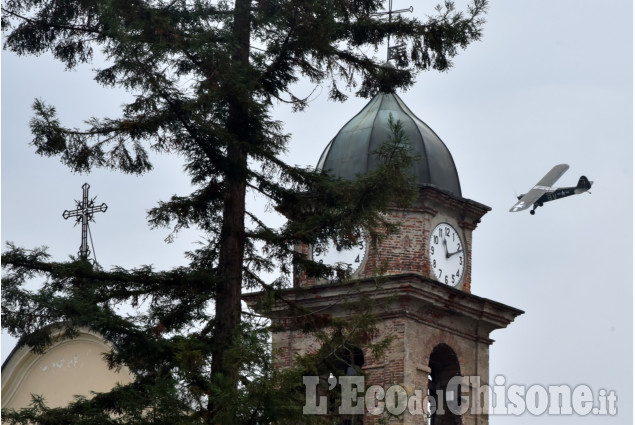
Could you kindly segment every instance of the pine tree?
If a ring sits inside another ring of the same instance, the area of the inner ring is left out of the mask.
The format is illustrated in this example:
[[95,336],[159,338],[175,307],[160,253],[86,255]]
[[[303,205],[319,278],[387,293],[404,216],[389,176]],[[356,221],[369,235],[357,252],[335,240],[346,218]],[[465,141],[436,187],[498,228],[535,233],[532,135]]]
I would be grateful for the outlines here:
[[[315,277],[331,274],[329,265],[315,264],[293,249],[299,244],[325,244],[330,238],[353,244],[361,229],[386,229],[380,211],[412,199],[413,190],[402,166],[411,159],[396,137],[377,153],[386,159],[383,167],[355,181],[340,181],[320,171],[288,165],[280,159],[290,137],[271,115],[275,102],[290,102],[297,111],[305,108],[308,101],[293,94],[294,84],[303,78],[327,86],[330,99],[343,102],[351,91],[366,98],[378,92],[410,88],[419,72],[427,70],[447,71],[459,49],[480,38],[487,0],[476,0],[464,11],[457,11],[449,0],[424,22],[403,15],[387,20],[376,14],[384,9],[380,0],[67,0],[5,0],[2,10],[4,48],[25,56],[49,52],[69,69],[91,61],[96,48],[106,57],[107,66],[94,72],[100,85],[132,92],[135,100],[123,106],[120,117],[88,120],[85,130],[66,128],[59,121],[54,107],[36,99],[31,126],[34,147],[39,155],[59,157],[72,171],[87,173],[99,167],[137,175],[152,169],[148,149],[185,158],[193,193],[159,202],[149,213],[151,227],[170,227],[175,235],[182,228],[195,227],[206,237],[207,245],[188,254],[189,266],[158,272],[147,266],[104,271],[83,261],[55,262],[41,249],[29,250],[10,244],[1,259],[4,267],[2,325],[23,343],[42,351],[50,342],[50,326],[61,326],[70,339],[81,326],[97,331],[116,348],[106,358],[112,367],[126,365],[135,375],[134,383],[60,409],[50,409],[37,399],[31,408],[4,418],[35,423],[265,423],[297,420],[302,404],[294,403],[297,388],[303,394],[300,371],[272,371],[267,346],[268,326],[241,310],[241,293],[255,289],[280,298],[280,289],[291,287],[294,269]],[[257,192],[289,220],[282,228],[270,228],[245,206],[246,193]],[[382,60],[362,52],[376,52],[388,36],[409,46],[407,54],[399,58],[397,67],[385,67]],[[37,292],[25,291],[24,282],[37,276],[47,277]],[[133,316],[122,316],[114,307],[122,303],[138,308]],[[261,279],[262,273],[276,271],[280,277],[271,283]]]

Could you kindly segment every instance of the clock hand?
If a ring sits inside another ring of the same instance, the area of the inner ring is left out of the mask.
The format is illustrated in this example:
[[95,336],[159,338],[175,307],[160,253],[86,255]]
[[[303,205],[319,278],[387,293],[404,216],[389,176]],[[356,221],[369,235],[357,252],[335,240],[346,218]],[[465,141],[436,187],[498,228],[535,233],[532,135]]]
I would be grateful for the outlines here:
[[447,256],[448,258],[452,256],[461,252],[463,252],[463,249],[462,248],[460,249],[455,252],[447,254]]
[[446,256],[447,259],[448,257],[449,259],[450,255],[448,252],[447,243],[445,237],[443,237],[443,244]]

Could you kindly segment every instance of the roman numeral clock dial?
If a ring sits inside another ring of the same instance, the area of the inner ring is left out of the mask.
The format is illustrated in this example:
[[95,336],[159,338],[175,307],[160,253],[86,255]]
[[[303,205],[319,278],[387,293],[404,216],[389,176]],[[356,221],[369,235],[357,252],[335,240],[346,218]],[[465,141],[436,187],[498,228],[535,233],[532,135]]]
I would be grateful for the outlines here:
[[451,225],[447,223],[439,223],[433,230],[430,236],[429,247],[429,252],[431,267],[434,275],[439,282],[452,286],[457,286],[462,280],[464,275],[466,260],[465,246],[458,231]]

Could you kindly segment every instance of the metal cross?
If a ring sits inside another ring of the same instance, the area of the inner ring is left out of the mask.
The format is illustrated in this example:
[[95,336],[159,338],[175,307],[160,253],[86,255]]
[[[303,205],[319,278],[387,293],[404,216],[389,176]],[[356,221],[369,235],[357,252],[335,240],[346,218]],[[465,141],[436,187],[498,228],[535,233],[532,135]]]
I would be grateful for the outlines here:
[[98,206],[94,206],[96,198],[89,199],[88,192],[90,187],[88,183],[86,183],[82,186],[83,192],[82,202],[76,200],[76,209],[71,211],[67,210],[63,211],[63,218],[76,217],[76,225],[81,222],[82,226],[82,235],[80,249],[78,253],[80,259],[86,260],[90,253],[88,246],[88,226],[90,221],[94,221],[93,214],[97,212],[105,212],[108,206],[104,203]]
[[[404,43],[399,44],[392,47],[390,45],[390,35],[388,35],[387,40],[387,61],[398,58],[405,54],[406,44]],[[392,10],[392,0],[389,0],[389,6],[387,12],[381,12],[373,14],[373,16],[377,16],[388,15],[388,23],[392,22],[392,14],[398,14],[408,12],[413,12],[414,8],[411,6],[406,9]]]

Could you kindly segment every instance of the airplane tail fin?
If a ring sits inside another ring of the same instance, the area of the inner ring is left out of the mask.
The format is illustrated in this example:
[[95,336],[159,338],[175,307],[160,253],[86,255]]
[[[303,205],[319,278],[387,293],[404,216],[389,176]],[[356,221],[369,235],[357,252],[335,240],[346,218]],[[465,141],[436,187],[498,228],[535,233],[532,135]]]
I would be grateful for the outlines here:
[[585,176],[581,176],[575,191],[577,193],[582,193],[589,190],[594,182],[588,180]]

